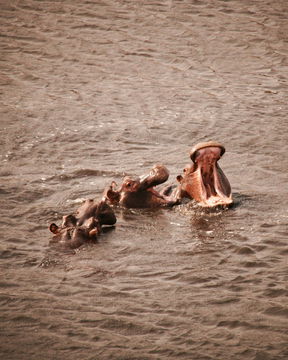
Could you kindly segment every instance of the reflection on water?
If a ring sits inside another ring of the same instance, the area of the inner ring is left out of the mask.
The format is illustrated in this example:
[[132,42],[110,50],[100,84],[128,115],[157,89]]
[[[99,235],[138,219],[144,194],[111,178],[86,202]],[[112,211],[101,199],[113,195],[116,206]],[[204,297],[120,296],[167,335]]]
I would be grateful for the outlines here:
[[[258,1],[251,3],[236,1],[90,1],[68,0],[64,1],[12,0],[1,4],[1,73],[0,80],[1,102],[1,184],[0,188],[2,241],[0,251],[2,277],[0,298],[2,311],[1,356],[6,359],[158,359],[287,359],[287,203],[287,76],[287,6],[285,1]],[[73,251],[49,245],[49,224],[74,211],[85,197],[100,199],[103,189],[113,180],[119,183],[124,175],[142,174],[155,163],[164,163],[170,171],[169,183],[173,184],[189,159],[189,150],[199,141],[216,140],[225,144],[226,152],[220,163],[232,186],[235,205],[229,209],[203,210],[192,203],[157,211],[116,209],[117,223],[115,228],[102,234],[96,242]]]

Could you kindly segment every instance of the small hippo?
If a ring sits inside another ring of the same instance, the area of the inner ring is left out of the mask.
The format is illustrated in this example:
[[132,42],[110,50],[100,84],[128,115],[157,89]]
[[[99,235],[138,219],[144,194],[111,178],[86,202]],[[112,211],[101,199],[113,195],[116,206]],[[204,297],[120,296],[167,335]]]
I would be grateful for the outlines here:
[[147,176],[137,177],[132,177],[128,176],[124,178],[119,190],[116,189],[117,184],[113,181],[109,187],[104,192],[103,199],[111,204],[116,204],[128,208],[153,208],[165,206],[172,206],[178,202],[171,196],[166,196],[167,190],[165,189],[161,192],[156,191],[154,187],[165,182],[169,176],[169,172],[165,166],[161,164],[158,164],[153,167]]
[[179,183],[177,191],[177,196],[180,200],[185,197],[196,200],[202,207],[214,207],[219,205],[226,206],[230,205],[232,201],[231,187],[229,182],[217,162],[225,152],[224,146],[219,143],[214,141],[199,143],[193,147],[190,153],[190,157],[193,163],[186,166],[183,171],[183,175],[178,175],[177,179]]
[[116,218],[114,212],[110,206],[104,201],[98,203],[91,199],[87,199],[78,209],[75,214],[71,214],[63,217],[62,225],[58,226],[53,222],[48,229],[54,234],[51,243],[61,243],[73,249],[78,247],[87,242],[91,242],[96,241],[98,235],[101,231],[102,225],[108,225],[113,226],[116,222]]

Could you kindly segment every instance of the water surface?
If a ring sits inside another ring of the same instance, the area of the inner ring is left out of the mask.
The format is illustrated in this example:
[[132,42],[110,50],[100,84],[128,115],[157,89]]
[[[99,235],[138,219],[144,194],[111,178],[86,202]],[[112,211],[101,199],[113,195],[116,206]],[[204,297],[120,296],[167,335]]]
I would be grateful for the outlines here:
[[[288,6],[286,1],[200,1],[26,0],[0,1],[1,36],[1,189],[1,309],[1,357],[6,360],[121,359],[270,360],[287,359],[287,236],[288,148],[287,125]],[[232,186],[235,205],[231,210],[203,211],[191,204],[158,211],[116,210],[118,220],[116,228],[103,234],[97,244],[84,247],[76,251],[61,251],[50,246],[48,225],[76,209],[84,198],[100,199],[103,189],[112,180],[120,182],[124,174],[139,175],[147,172],[154,163],[165,163],[171,174],[168,182],[172,183],[189,160],[189,149],[199,141],[216,140],[226,145],[226,153],[220,163]]]

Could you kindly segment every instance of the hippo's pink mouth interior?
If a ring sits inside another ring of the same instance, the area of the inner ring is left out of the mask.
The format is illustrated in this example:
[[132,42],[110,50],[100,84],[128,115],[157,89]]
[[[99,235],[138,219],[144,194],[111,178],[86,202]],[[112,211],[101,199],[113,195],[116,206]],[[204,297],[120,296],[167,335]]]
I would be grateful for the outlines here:
[[194,163],[194,168],[192,176],[193,178],[193,198],[204,206],[230,205],[232,202],[231,188],[228,180],[217,162],[223,154],[225,150],[217,144],[212,143],[210,146],[198,147],[191,154],[191,158]]

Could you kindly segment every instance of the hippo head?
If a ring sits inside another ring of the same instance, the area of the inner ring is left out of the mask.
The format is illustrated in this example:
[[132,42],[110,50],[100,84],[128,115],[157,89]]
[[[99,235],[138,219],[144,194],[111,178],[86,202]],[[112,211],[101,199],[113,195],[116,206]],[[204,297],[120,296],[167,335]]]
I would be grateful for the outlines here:
[[71,248],[76,248],[87,242],[92,242],[96,240],[98,235],[101,231],[103,225],[114,225],[116,222],[116,217],[111,207],[104,201],[98,203],[89,199],[84,202],[74,214],[63,216],[62,225],[58,226],[53,222],[48,229],[54,234],[51,242],[56,243],[61,243]]
[[148,175],[132,178],[134,177],[126,176],[117,191],[117,184],[113,181],[109,187],[104,192],[103,196],[105,201],[108,201],[112,204],[117,204],[129,208],[150,208],[173,205],[176,202],[171,198],[155,190],[154,187],[165,182],[169,176],[169,170],[163,165],[155,165],[151,170]]
[[214,141],[200,143],[193,147],[190,153],[190,157],[193,162],[192,164],[186,166],[182,175],[177,176],[177,179],[180,184],[178,192],[181,194],[181,197],[188,197],[196,200],[201,206],[208,207],[212,207],[220,205],[228,205],[232,203],[231,187],[228,180],[224,174],[218,163],[218,161],[225,152],[224,146]]

